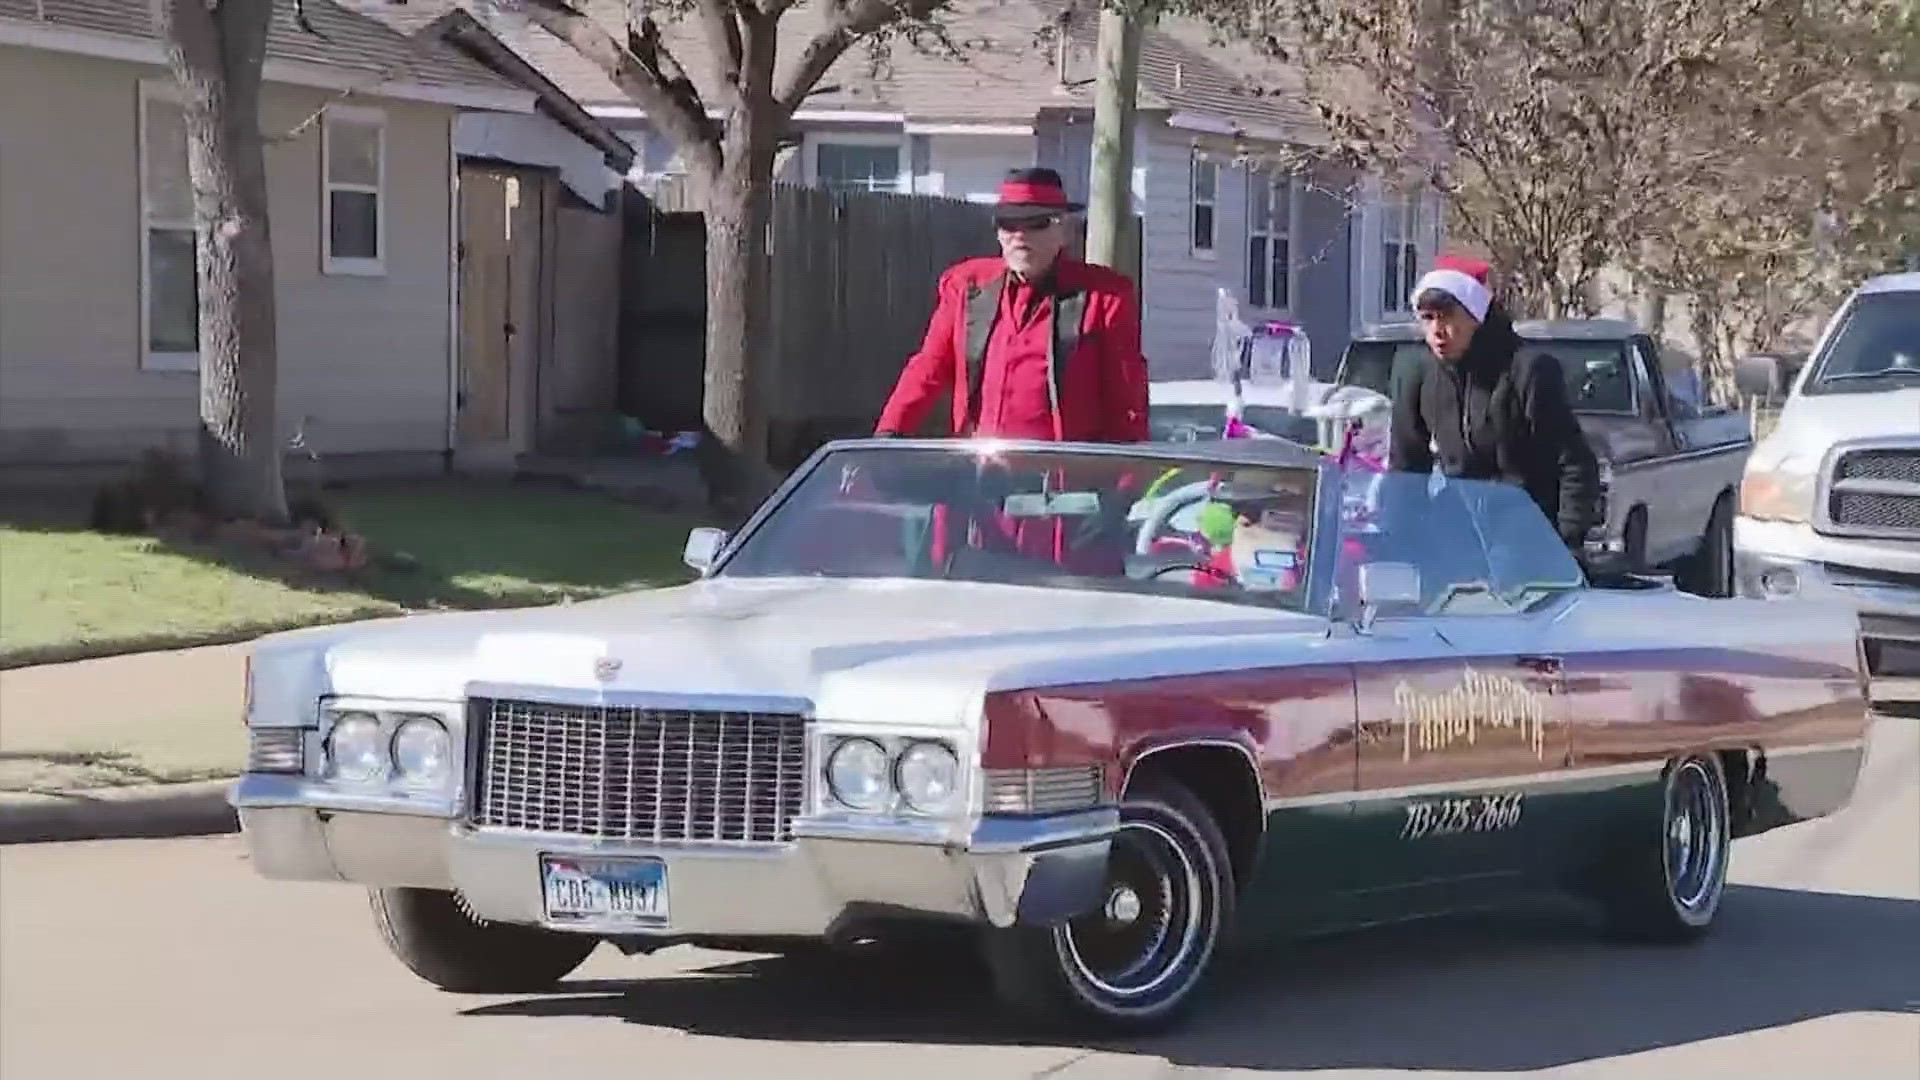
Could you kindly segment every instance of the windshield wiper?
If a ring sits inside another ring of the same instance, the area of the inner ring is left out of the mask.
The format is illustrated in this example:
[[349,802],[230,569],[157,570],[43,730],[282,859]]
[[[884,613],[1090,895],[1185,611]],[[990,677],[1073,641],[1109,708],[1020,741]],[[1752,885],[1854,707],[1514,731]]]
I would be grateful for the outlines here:
[[1920,377],[1920,367],[1898,367],[1890,366],[1879,370],[1864,372],[1850,372],[1826,375],[1821,378],[1821,383],[1829,383],[1895,376]]

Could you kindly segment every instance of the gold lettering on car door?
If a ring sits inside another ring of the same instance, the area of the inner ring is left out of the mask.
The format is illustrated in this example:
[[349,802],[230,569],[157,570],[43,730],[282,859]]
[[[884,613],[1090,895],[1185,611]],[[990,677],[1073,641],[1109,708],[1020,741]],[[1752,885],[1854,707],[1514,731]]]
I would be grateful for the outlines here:
[[1483,728],[1492,731],[1516,731],[1540,760],[1545,758],[1546,695],[1513,677],[1486,674],[1468,666],[1455,686],[1442,692],[1422,691],[1403,681],[1394,690],[1394,699],[1403,737],[1403,761],[1410,761],[1416,749],[1423,753],[1438,752],[1461,743],[1476,745]]

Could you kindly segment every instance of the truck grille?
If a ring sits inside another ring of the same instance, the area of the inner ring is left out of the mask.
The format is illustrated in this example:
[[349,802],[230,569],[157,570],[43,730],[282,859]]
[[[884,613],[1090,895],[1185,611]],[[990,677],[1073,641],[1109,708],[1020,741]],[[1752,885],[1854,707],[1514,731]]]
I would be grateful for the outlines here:
[[790,841],[793,818],[800,812],[805,788],[806,725],[798,715],[574,706],[522,701],[475,700],[471,709],[477,734],[474,819],[477,826],[642,842],[777,843]]
[[1840,455],[1835,464],[1826,507],[1828,520],[1841,532],[1861,532],[1899,537],[1909,534],[1920,536],[1920,448],[1893,447],[1850,450]]

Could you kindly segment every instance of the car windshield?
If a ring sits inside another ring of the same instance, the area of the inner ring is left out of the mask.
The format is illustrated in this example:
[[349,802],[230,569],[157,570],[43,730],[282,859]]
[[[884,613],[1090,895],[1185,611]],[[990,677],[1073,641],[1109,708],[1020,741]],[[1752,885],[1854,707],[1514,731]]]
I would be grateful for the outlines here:
[[[1152,440],[1158,442],[1191,442],[1220,438],[1224,427],[1225,404],[1155,404],[1150,407],[1149,424]],[[1242,418],[1248,424],[1262,432],[1310,445],[1318,439],[1318,425],[1314,418],[1271,406],[1248,405],[1243,408]]]
[[1294,610],[1306,608],[1318,468],[1312,453],[1282,442],[1213,459],[1199,450],[1192,457],[1123,453],[1116,449],[946,443],[938,445],[853,445],[824,454],[723,558],[715,574],[731,577],[909,578],[1182,596]]
[[[1634,411],[1631,371],[1625,342],[1614,340],[1555,339],[1527,339],[1519,350],[1522,358],[1544,352],[1553,356],[1562,366],[1571,404],[1578,413],[1630,413]],[[1430,352],[1423,341],[1410,341],[1355,341],[1348,347],[1342,381],[1388,395],[1394,371],[1424,361]]]
[[1824,389],[1878,389],[1890,382],[1920,385],[1920,291],[1861,294],[1852,301],[1815,363],[1813,384]]
[[1342,507],[1339,590],[1348,601],[1357,596],[1357,567],[1370,562],[1406,563],[1418,570],[1421,589],[1420,611],[1430,615],[1501,615],[1527,611],[1556,595],[1586,587],[1585,574],[1551,522],[1522,488],[1497,482],[1451,479],[1423,473],[1347,473]]

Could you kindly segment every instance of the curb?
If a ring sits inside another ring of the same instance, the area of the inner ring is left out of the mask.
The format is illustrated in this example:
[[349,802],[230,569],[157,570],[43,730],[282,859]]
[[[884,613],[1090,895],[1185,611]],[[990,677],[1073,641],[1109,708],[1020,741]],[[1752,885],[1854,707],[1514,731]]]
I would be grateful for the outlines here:
[[165,838],[238,832],[238,818],[227,801],[232,779],[191,783],[88,789],[56,794],[0,794],[0,845],[126,838]]

